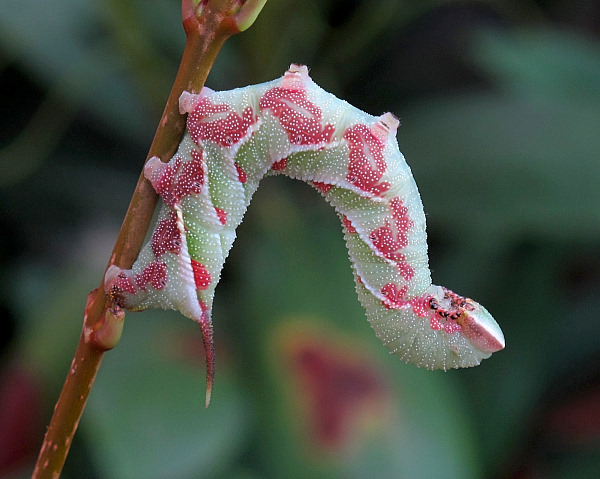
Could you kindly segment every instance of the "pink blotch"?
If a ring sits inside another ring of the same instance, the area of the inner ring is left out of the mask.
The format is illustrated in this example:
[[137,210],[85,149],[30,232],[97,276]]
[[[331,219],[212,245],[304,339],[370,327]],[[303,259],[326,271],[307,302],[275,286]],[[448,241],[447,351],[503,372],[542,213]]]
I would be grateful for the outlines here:
[[322,193],[325,194],[329,192],[333,185],[327,183],[319,182],[312,182],[313,186]]
[[167,276],[166,263],[159,261],[151,263],[144,268],[141,273],[137,274],[135,277],[135,281],[138,287],[142,290],[146,291],[146,284],[150,283],[153,288],[157,290],[163,289],[167,283]]
[[117,276],[113,283],[113,287],[117,289],[117,291],[131,294],[135,294],[137,291],[136,287],[133,282],[130,276],[124,272],[120,272]]
[[430,328],[433,330],[440,330],[444,328],[443,324],[440,322],[438,317],[435,314],[430,316]]
[[343,215],[342,217],[342,221],[344,226],[346,230],[349,234],[356,234],[356,230],[349,219],[348,219],[346,215]]
[[192,150],[191,154],[192,160],[184,163],[180,157],[176,158],[174,163],[167,164],[162,174],[157,180],[153,181],[153,185],[156,191],[167,205],[173,206],[181,201],[182,198],[193,193],[198,194],[200,193],[204,184],[204,169],[203,154],[202,150]]
[[412,307],[413,311],[417,316],[425,318],[430,316],[431,310],[429,307],[429,301],[432,297],[428,295],[423,295],[409,300]]
[[453,334],[453,333],[461,331],[462,329],[461,325],[459,324],[455,321],[451,320],[447,320],[445,325],[444,328],[446,333],[449,334]]
[[173,205],[174,201],[172,195],[172,187],[175,177],[175,175],[180,166],[182,161],[180,157],[176,157],[174,163],[167,163],[158,178],[152,181],[152,185],[159,196],[168,204]]
[[258,120],[251,107],[245,108],[241,116],[227,104],[213,104],[208,97],[203,97],[188,116],[187,127],[193,140],[198,145],[201,140],[211,140],[223,146],[228,147],[237,143],[248,135],[251,128]]
[[323,119],[322,112],[317,105],[307,99],[305,87],[299,84],[292,88],[276,87],[267,91],[258,104],[261,110],[270,110],[273,115],[278,118],[288,137],[289,142],[293,145],[314,145],[331,142],[335,127],[331,124],[322,125]]
[[381,292],[385,298],[381,303],[388,309],[398,309],[410,303],[404,299],[409,287],[405,285],[400,288],[394,283],[387,283],[382,287]]
[[284,158],[274,163],[273,164],[271,167],[272,170],[276,171],[280,171],[285,169],[287,165],[287,158]]
[[181,235],[177,225],[177,217],[175,212],[172,212],[169,217],[161,220],[158,224],[152,236],[151,245],[154,256],[158,258],[167,252],[179,254],[181,250]]
[[394,228],[392,224],[387,219],[385,225],[374,230],[370,233],[369,237],[372,242],[374,247],[384,256],[395,261],[400,261],[405,259],[403,254],[398,251],[408,246],[408,239],[406,234]]
[[236,172],[237,170],[238,179],[242,184],[246,183],[248,178],[247,179],[247,174],[237,163],[233,163],[235,164]]
[[379,196],[386,192],[390,187],[389,182],[380,182],[387,167],[383,154],[384,144],[381,139],[375,136],[367,125],[359,124],[347,128],[342,137],[347,140],[350,151],[349,156],[348,172],[346,179],[352,184],[363,191]]
[[228,215],[226,211],[220,208],[216,207],[215,206],[215,211],[219,220],[222,225],[225,225],[227,221],[227,217]]
[[201,193],[202,187],[204,184],[204,175],[203,150],[191,150],[192,161],[184,162],[181,167],[176,178],[176,182],[173,189],[173,194],[178,200],[193,193],[197,194]]
[[398,231],[394,230],[386,219],[386,225],[372,231],[369,236],[376,250],[380,252],[384,257],[396,263],[400,273],[404,279],[409,280],[414,274],[414,269],[407,264],[405,256],[399,251],[408,245],[407,235],[398,233]]
[[390,200],[389,204],[392,211],[392,216],[396,223],[397,227],[400,231],[407,232],[413,225],[413,223],[409,216],[408,211],[408,207],[404,206],[402,199],[398,197],[395,197]]
[[206,267],[202,264],[192,258],[191,262],[196,288],[198,290],[206,290],[211,283],[211,277],[210,273]]
[[400,273],[405,280],[410,280],[414,276],[415,271],[406,261],[405,255],[400,251],[408,246],[408,231],[414,225],[408,214],[408,208],[404,206],[400,198],[396,197],[390,200],[390,207],[392,211],[392,221],[386,220],[385,225],[372,231],[369,236],[376,250],[386,258],[393,261],[397,264]]
[[452,334],[461,331],[462,327],[457,323],[455,321],[451,320],[440,321],[440,318],[436,314],[430,315],[430,328],[433,330],[444,330],[448,334]]
[[431,316],[431,310],[428,306],[428,302],[431,297],[423,295],[409,300],[403,299],[406,297],[408,290],[408,285],[405,285],[400,288],[395,283],[388,283],[382,287],[381,292],[386,298],[381,303],[388,309],[398,309],[409,306],[411,307],[415,315],[425,318]]

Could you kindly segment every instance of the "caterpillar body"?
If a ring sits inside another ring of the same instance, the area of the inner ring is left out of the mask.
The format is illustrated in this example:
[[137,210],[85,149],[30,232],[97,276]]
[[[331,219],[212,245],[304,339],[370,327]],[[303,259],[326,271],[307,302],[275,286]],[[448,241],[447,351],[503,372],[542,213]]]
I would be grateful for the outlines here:
[[479,304],[432,283],[428,264],[425,221],[422,203],[412,173],[399,150],[395,137],[398,121],[390,112],[374,118],[321,89],[310,79],[306,66],[292,65],[280,80],[218,93],[205,88],[199,95],[184,92],[179,100],[181,113],[188,113],[187,130],[176,154],[166,164],[155,156],[148,161],[143,172],[163,200],[152,235],[130,271],[111,265],[105,275],[105,291],[113,303],[133,311],[149,308],[175,309],[200,324],[206,353],[207,371],[206,405],[210,401],[214,372],[214,354],[211,310],[215,287],[243,216],[261,178],[269,174],[282,174],[308,182],[333,206],[340,217],[356,283],[356,290],[372,327],[384,345],[403,360],[428,369],[448,369],[474,366],[506,345],[502,332],[492,316]]

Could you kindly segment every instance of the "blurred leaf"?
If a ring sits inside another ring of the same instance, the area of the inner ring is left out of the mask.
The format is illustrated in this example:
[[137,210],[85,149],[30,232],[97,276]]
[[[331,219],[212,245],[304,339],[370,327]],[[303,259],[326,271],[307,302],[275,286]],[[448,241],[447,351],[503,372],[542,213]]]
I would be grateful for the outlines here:
[[143,136],[155,126],[151,118],[159,118],[149,113],[148,99],[131,80],[128,74],[128,63],[111,42],[111,38],[103,33],[104,25],[98,2],[89,1],[67,0],[59,2],[41,2],[22,0],[6,0],[0,3],[0,41],[4,46],[4,54],[9,55],[43,84],[59,87],[65,100],[77,106],[81,106],[103,120],[104,124],[112,128],[114,134],[132,137]]
[[17,184],[37,169],[48,156],[49,152],[53,150],[60,141],[73,117],[73,108],[65,107],[61,102],[62,96],[59,88],[52,88],[37,110],[29,119],[27,124],[16,137],[11,139],[8,144],[3,144],[0,150],[0,163],[4,172],[0,180],[0,187]]
[[211,407],[204,409],[204,364],[202,353],[200,332],[196,324],[174,312],[154,311],[137,314],[128,314],[123,338],[117,348],[107,354],[87,406],[82,425],[85,435],[94,446],[92,452],[96,463],[105,476],[116,479],[139,478],[191,478],[212,477],[220,471],[229,469],[247,438],[252,416],[245,398],[227,366],[227,358],[220,354],[218,372]]
[[473,55],[479,66],[487,70],[490,75],[497,80],[498,85],[524,98],[535,99],[568,99],[580,103],[600,100],[600,47],[597,42],[576,33],[554,29],[529,29],[524,31],[503,34],[487,31],[479,34],[473,43]]
[[[344,85],[357,78],[370,68],[373,52],[380,52],[390,32],[400,28],[434,7],[445,2],[444,0],[430,0],[418,2],[391,0],[348,1],[344,0],[279,0],[275,2],[268,2],[253,26],[241,35],[235,36],[228,41],[219,57],[211,74],[210,87],[221,90],[271,80],[281,75],[292,62],[309,65],[320,86],[333,93],[341,93]],[[270,49],[268,55],[264,54],[265,46],[278,46]]]
[[591,450],[575,451],[565,455],[557,460],[552,461],[543,471],[548,479],[579,478],[592,478],[597,475],[599,464],[599,456],[596,449]]
[[[512,237],[525,234],[575,240],[596,240],[600,231],[600,191],[596,186],[600,171],[598,156],[600,149],[600,111],[597,107],[600,88],[589,88],[600,85],[600,45],[593,45],[595,55],[573,54],[568,47],[533,49],[542,40],[532,34],[534,41],[516,45],[510,37],[501,42],[500,38],[479,45],[479,58],[486,58],[487,65],[495,65],[499,79],[507,69],[512,72],[519,66],[524,69],[506,77],[508,92],[504,94],[492,93],[434,100],[422,104],[416,109],[404,112],[404,125],[399,134],[400,143],[412,167],[424,198],[424,204],[433,221],[455,236],[485,235],[487,241],[494,241],[501,236],[505,243]],[[589,73],[573,82],[568,75],[553,75],[550,67],[560,72],[583,71]],[[448,215],[448,211],[469,211],[468,215]],[[517,89],[523,94],[510,94]]]
[[83,313],[88,293],[96,284],[98,272],[84,267],[69,267],[65,265],[65,269],[58,273],[47,265],[39,264],[25,264],[11,273],[14,300],[13,307],[19,312],[21,349],[24,357],[24,363],[47,381],[53,394],[58,394],[68,371],[69,364],[78,342],[83,321]]
[[[435,102],[405,113],[405,124],[400,134],[400,141],[421,189],[425,206],[433,222],[448,229],[451,235],[467,236],[484,234],[493,242],[502,232],[502,242],[523,234],[550,236],[557,238],[597,239],[600,228],[600,193],[594,180],[600,176],[600,164],[597,160],[597,153],[600,149],[600,111],[592,104],[584,106],[557,99],[540,104],[503,96],[481,95]],[[448,215],[448,211],[468,211],[468,214]]]

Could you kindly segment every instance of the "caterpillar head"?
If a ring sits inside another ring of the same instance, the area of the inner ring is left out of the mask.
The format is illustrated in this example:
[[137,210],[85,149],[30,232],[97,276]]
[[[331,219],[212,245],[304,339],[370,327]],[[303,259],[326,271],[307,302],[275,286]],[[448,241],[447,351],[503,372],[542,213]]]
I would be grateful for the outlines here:
[[463,333],[473,346],[484,353],[489,354],[502,350],[505,346],[505,338],[499,326],[492,316],[483,306],[476,302],[467,298],[464,310],[457,320],[457,323],[461,325]]
[[441,292],[438,300],[435,295],[430,298],[429,306],[433,311],[433,319],[448,322],[456,322],[469,342],[477,349],[483,353],[488,354],[499,351],[505,347],[505,339],[499,326],[492,316],[483,306],[469,298],[463,297],[446,288],[433,286]]

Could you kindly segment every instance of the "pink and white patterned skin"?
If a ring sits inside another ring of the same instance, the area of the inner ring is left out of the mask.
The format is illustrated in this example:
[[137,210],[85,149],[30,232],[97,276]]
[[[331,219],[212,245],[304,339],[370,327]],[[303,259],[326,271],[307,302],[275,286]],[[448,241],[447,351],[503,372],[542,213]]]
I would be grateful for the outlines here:
[[310,183],[333,206],[340,217],[356,283],[356,290],[372,327],[385,346],[403,360],[428,369],[448,369],[474,366],[506,345],[502,332],[492,316],[479,303],[432,284],[428,264],[424,210],[412,173],[399,150],[395,137],[398,121],[390,112],[375,118],[324,91],[312,81],[305,66],[292,65],[282,78],[266,83],[217,93],[205,88],[197,95],[184,92],[180,99],[180,112],[188,114],[186,133],[176,154],[166,164],[154,156],[145,164],[145,175],[163,200],[150,241],[145,245],[131,271],[112,266],[106,271],[105,290],[113,302],[132,311],[153,308],[175,309],[200,324],[206,352],[207,372],[206,405],[210,399],[214,374],[214,354],[211,310],[215,288],[235,236],[235,232],[260,181],[265,175],[285,175]]

